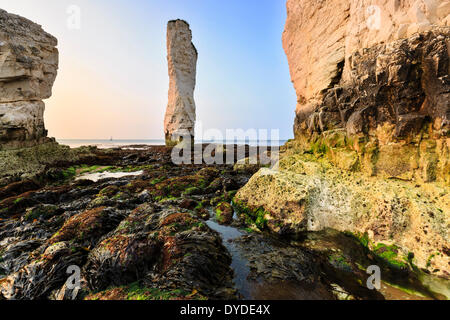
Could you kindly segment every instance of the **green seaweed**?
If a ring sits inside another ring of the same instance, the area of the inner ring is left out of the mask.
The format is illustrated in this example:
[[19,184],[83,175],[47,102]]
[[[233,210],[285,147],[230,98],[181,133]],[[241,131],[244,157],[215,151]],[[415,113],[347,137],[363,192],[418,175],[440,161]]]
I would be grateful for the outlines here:
[[341,254],[340,254],[334,253],[336,254],[333,254],[328,257],[329,261],[331,264],[339,269],[350,272],[352,271],[352,267],[351,266],[347,261],[345,257]]
[[56,213],[58,209],[56,206],[45,206],[43,207],[39,207],[31,209],[27,212],[24,218],[27,221],[32,221],[41,218],[47,219],[53,217]]
[[399,249],[400,248],[395,245],[391,245],[389,246],[382,243],[378,243],[373,249],[374,254],[375,253],[377,257],[381,259],[389,265],[396,268],[405,269],[408,267],[408,259],[399,257]]
[[234,207],[236,211],[244,220],[245,224],[250,225],[254,225],[260,230],[264,230],[267,225],[267,220],[265,216],[268,214],[264,207],[260,207],[256,209],[253,209],[247,206],[244,202],[239,200],[235,197],[232,202]]
[[198,193],[200,190],[200,188],[196,187],[190,187],[186,189],[183,193],[183,195],[192,195]]
[[77,171],[77,167],[73,166],[66,169],[61,172],[63,180],[67,180],[71,179],[76,176]]
[[166,177],[161,177],[153,179],[150,183],[152,185],[156,185],[166,180]]
[[18,204],[25,199],[22,197],[20,197],[14,200],[14,204]]

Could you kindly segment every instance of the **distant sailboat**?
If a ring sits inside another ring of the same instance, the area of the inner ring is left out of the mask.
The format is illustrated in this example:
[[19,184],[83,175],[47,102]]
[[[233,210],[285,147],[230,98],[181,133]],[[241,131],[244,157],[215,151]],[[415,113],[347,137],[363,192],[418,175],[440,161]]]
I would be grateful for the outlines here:
[[113,141],[113,137],[111,135],[110,141]]

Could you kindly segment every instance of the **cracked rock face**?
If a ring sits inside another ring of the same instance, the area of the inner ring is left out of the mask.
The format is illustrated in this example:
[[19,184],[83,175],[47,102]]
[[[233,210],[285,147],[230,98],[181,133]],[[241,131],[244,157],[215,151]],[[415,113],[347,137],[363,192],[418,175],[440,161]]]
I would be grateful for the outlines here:
[[425,121],[431,122],[436,133],[441,136],[449,133],[449,67],[450,1],[436,0],[412,0],[396,1],[392,0],[312,1],[287,0],[288,17],[283,37],[283,45],[289,61],[292,80],[298,96],[297,115],[295,130],[297,136],[339,128],[346,129],[351,134],[362,132],[367,133],[386,123],[395,126],[395,137],[402,137],[417,134]]
[[166,142],[169,146],[175,144],[184,138],[189,138],[194,139],[194,130],[196,117],[195,110],[194,91],[196,83],[196,67],[198,55],[197,51],[192,42],[192,33],[187,22],[180,20],[177,20],[168,22],[167,35],[168,65],[170,82],[169,87],[169,96],[164,125],[165,129]]
[[52,93],[52,87],[57,74],[58,60],[57,39],[44,31],[41,26],[19,16],[12,14],[0,9],[0,148],[9,147],[20,147],[33,145],[41,142],[45,139],[47,132],[44,126],[43,114],[45,106],[42,100],[50,97]]
[[287,143],[280,152],[279,170],[261,169],[235,197],[253,211],[263,206],[268,228],[279,233],[318,231],[330,228],[341,231],[367,235],[367,239],[374,245],[388,243],[397,245],[403,252],[403,258],[414,255],[414,264],[434,275],[449,279],[450,275],[449,237],[450,135],[450,1],[437,0],[287,0],[287,20],[283,38],[283,44],[289,63],[291,76],[298,98],[294,128],[296,139]]

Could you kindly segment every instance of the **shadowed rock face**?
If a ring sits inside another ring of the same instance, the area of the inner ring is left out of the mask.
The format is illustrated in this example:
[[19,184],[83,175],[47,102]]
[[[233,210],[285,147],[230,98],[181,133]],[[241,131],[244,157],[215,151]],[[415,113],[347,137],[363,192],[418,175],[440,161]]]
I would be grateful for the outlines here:
[[[287,0],[288,17],[283,37],[283,44],[290,64],[291,76],[298,96],[297,115],[295,126],[296,136],[308,132],[321,132],[336,128],[348,128],[350,132],[375,129],[386,122],[395,125],[395,135],[399,137],[417,133],[425,118],[433,122],[433,128],[441,135],[448,134],[449,108],[449,58],[448,53],[449,39],[450,1],[431,0],[427,1],[369,1],[363,0],[341,1],[309,1]],[[361,121],[365,127],[361,129]]]
[[190,137],[194,140],[194,130],[196,117],[195,110],[195,104],[193,96],[196,82],[196,67],[198,54],[196,49],[192,42],[192,33],[187,22],[180,20],[177,20],[168,22],[167,35],[167,40],[168,60],[170,84],[169,85],[169,100],[166,112],[164,125],[167,145],[173,145],[180,141],[182,137]]
[[[450,40],[450,1],[412,1],[369,1],[363,0],[341,1],[309,1],[287,0],[288,16],[283,37],[283,45],[289,61],[291,76],[298,98],[294,130],[297,141],[301,141],[304,148],[317,147],[330,154],[333,162],[343,169],[360,169],[372,175],[384,175],[424,181],[439,181],[450,182],[449,150],[450,118]],[[339,138],[329,142],[330,135]]]
[[283,38],[283,44],[289,63],[291,76],[298,98],[294,128],[296,138],[281,148],[279,170],[261,169],[235,196],[248,211],[255,211],[267,220],[267,228],[278,233],[298,233],[323,230],[327,228],[366,235],[370,247],[375,248],[387,243],[401,247],[403,257],[413,257],[414,264],[430,273],[450,279],[449,235],[450,135],[450,23],[450,1],[439,0],[373,0],[287,0],[287,20]]
[[52,93],[52,87],[57,74],[58,60],[57,39],[44,31],[41,26],[19,16],[8,13],[0,8],[0,148],[28,146],[43,142],[47,134],[44,125],[43,115],[45,106],[42,100],[50,97]]
[[449,134],[450,109],[449,105],[450,97],[449,57],[448,44],[450,32],[448,28],[436,28],[435,30],[415,35],[408,39],[398,40],[388,44],[382,44],[356,52],[348,58],[349,64],[344,67],[348,69],[348,79],[337,79],[343,75],[336,75],[337,83],[323,90],[320,94],[320,98],[310,102],[307,108],[301,107],[297,112],[295,127],[296,134],[307,134],[313,132],[319,132],[345,127],[348,135],[369,134],[386,123],[394,126],[393,134],[395,138],[407,138],[417,135],[426,122],[430,122],[437,137]]

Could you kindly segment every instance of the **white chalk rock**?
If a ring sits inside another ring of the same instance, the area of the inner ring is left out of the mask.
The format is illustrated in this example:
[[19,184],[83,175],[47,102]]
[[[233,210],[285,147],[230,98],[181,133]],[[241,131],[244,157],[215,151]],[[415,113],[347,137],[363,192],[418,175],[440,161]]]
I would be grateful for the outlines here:
[[196,83],[196,69],[198,54],[196,49],[192,42],[192,33],[187,22],[180,20],[176,20],[168,22],[167,33],[167,43],[168,57],[169,77],[170,81],[169,86],[168,104],[166,112],[164,126],[167,145],[177,144],[184,137],[193,140],[196,117],[196,108],[194,100],[194,91]]

